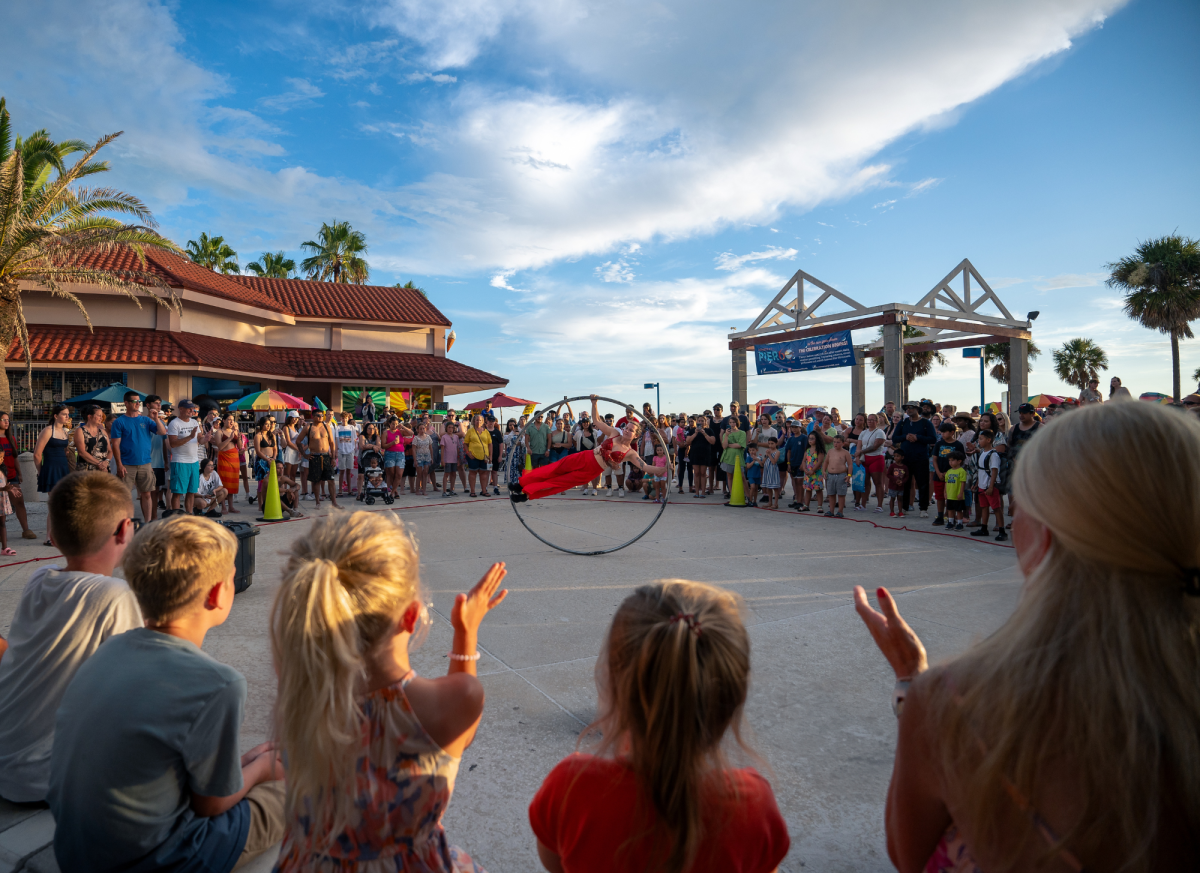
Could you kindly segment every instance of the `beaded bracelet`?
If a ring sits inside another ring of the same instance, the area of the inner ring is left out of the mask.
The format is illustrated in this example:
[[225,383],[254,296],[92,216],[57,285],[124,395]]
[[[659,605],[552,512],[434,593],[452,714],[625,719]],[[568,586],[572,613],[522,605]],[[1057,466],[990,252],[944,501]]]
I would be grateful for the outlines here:
[[472,655],[463,655],[452,652],[448,653],[448,655],[451,660],[468,662],[479,660],[481,658],[479,651]]

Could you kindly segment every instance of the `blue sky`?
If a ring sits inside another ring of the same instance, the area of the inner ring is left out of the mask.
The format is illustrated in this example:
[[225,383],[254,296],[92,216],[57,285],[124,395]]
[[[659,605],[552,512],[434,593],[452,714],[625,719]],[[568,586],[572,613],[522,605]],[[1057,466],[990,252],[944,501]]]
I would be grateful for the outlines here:
[[[1110,369],[1135,391],[1170,390],[1169,344],[1125,319],[1117,293],[1103,286],[1104,264],[1130,252],[1139,240],[1174,231],[1200,237],[1200,169],[1197,165],[1200,5],[1180,0],[1014,0],[1005,4],[864,0],[743,4],[674,0],[654,4],[565,0],[390,0],[374,3],[168,3],[115,0],[105,4],[21,4],[5,16],[12,35],[0,60],[0,86],[20,132],[46,126],[58,139],[127,131],[109,151],[113,182],[149,202],[167,234],[181,244],[203,231],[224,235],[246,264],[264,250],[298,251],[324,220],[345,219],[367,234],[374,282],[416,280],[456,325],[455,358],[507,377],[513,394],[539,399],[593,392],[641,401],[644,381],[661,381],[665,408],[694,410],[729,398],[728,328],[744,328],[798,267],[867,304],[916,301],[966,256],[1017,314],[1040,309],[1031,391],[1057,392],[1049,352],[1070,337],[1089,336],[1109,351]],[[848,370],[750,378],[750,397],[848,406]],[[952,349],[948,366],[913,384],[913,393],[963,405],[978,402],[978,366]],[[1184,383],[1200,363],[1200,340],[1182,345]],[[882,380],[868,375],[868,404],[882,402]]]

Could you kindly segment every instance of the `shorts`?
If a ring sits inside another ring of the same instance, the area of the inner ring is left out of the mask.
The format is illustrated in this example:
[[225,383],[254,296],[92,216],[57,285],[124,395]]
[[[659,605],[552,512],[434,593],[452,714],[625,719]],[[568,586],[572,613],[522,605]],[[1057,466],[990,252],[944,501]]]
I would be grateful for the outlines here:
[[964,499],[955,500],[947,499],[945,506],[946,511],[954,511],[961,512],[966,510],[966,500]]
[[413,456],[406,454],[403,471],[403,477],[414,477],[416,469]]
[[331,456],[325,452],[320,454],[314,454],[309,461],[309,474],[308,481],[314,483],[318,483],[334,479],[333,463]]
[[425,469],[432,466],[432,457],[423,457],[415,459],[415,466],[419,469]]
[[444,472],[446,476],[453,478],[457,470],[457,463],[453,462],[448,462],[443,465]]
[[353,454],[345,454],[339,453],[337,462],[339,471],[347,472],[353,470]]
[[[129,488],[143,494],[148,494],[155,490],[156,482],[152,467],[147,463],[138,465],[126,465],[125,485]],[[106,462],[103,469],[107,472],[108,466]]]
[[826,495],[830,497],[847,495],[849,482],[846,474],[842,473],[836,474],[831,473],[826,475],[826,486],[825,491]]
[[488,464],[487,459],[478,459],[471,457],[467,457],[467,469],[470,471],[486,471]]
[[755,467],[746,471],[746,480],[748,484],[753,484],[757,485],[761,484],[762,474],[761,468]]
[[384,465],[385,469],[396,467],[403,467],[405,463],[405,457],[403,452],[397,452],[389,451],[384,453]]
[[285,447],[279,452],[279,461],[285,465],[294,465],[298,464],[300,460],[298,451],[295,448]]
[[154,467],[153,471],[155,479],[155,490],[161,491],[166,489],[166,477],[164,468],[158,467]]
[[889,498],[903,499],[904,495],[903,490],[892,489],[888,489],[887,494]]
[[884,472],[886,464],[883,452],[877,455],[865,455],[862,460],[863,465],[868,475],[878,472]]
[[197,493],[199,484],[199,462],[186,463],[172,462],[170,466],[170,489],[173,494],[185,495]]
[[986,490],[979,490],[978,493],[979,504],[981,508],[990,508],[998,511],[1002,510],[1002,496],[997,488],[996,494],[989,496]]
[[[718,465],[720,471],[725,474],[732,474],[736,466],[732,464],[721,463]],[[723,481],[723,479],[719,479],[719,481]]]
[[933,495],[935,499],[944,499],[945,495],[945,483],[943,480],[939,480],[935,477],[932,482]]
[[[531,467],[537,469],[550,463],[550,459],[548,456],[539,454],[531,456]],[[483,469],[482,467],[476,468],[471,466],[472,459],[468,457],[468,469]]]

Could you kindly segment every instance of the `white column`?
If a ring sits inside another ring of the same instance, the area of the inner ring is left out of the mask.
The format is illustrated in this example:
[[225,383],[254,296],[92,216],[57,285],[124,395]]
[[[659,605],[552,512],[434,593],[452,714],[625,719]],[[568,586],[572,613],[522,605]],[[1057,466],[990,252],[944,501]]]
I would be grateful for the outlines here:
[[1014,338],[1010,340],[1008,398],[1009,408],[1007,412],[1011,422],[1016,423],[1016,408],[1025,402],[1029,395],[1028,382],[1028,340]]
[[851,415],[866,414],[865,383],[865,359],[860,351],[855,350],[855,362],[851,369]]
[[885,388],[885,402],[892,401],[898,409],[906,399],[902,332],[904,326],[899,323],[883,325],[884,370]]
[[744,410],[748,403],[747,395],[748,391],[747,384],[747,350],[742,348],[732,350],[732,400],[737,401]]

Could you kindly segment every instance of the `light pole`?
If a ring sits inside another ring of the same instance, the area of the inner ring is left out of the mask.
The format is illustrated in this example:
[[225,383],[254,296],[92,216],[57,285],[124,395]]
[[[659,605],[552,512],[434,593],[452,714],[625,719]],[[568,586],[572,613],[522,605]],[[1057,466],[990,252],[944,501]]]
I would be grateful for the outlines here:
[[656,389],[656,405],[655,414],[658,415],[662,413],[661,406],[660,383],[657,382],[653,383],[644,383],[644,389],[648,390],[652,388]]

